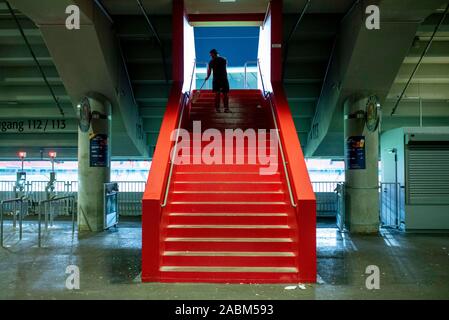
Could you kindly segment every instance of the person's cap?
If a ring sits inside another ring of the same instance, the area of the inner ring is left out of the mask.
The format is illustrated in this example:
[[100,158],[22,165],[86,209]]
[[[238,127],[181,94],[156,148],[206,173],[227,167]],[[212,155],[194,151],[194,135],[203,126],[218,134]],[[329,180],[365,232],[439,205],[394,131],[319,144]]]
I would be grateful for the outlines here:
[[212,54],[218,54],[218,51],[215,49],[213,49],[209,52]]

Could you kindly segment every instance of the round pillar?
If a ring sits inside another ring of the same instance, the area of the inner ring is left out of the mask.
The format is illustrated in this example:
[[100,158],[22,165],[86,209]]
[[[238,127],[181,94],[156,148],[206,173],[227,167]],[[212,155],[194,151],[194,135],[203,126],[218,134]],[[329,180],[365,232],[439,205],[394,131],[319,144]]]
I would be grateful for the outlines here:
[[366,124],[366,108],[369,102],[372,103],[369,98],[350,98],[345,102],[344,109],[345,167],[346,192],[345,205],[346,226],[351,233],[377,233],[379,229],[379,203],[378,178],[379,142],[379,135],[377,126],[373,127],[369,130]]
[[104,222],[104,198],[103,193],[104,187],[104,183],[110,182],[110,160],[111,142],[110,138],[111,118],[111,105],[102,95],[94,93],[89,93],[78,106],[80,113],[80,124],[78,130],[78,227],[79,231],[84,231],[97,232],[103,230]]

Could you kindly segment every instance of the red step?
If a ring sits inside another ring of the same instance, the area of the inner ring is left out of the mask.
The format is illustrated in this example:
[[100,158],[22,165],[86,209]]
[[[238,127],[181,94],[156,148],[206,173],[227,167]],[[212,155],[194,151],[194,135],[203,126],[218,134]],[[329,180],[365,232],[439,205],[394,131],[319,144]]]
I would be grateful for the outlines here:
[[194,224],[199,225],[203,224],[208,225],[212,225],[231,224],[236,225],[240,224],[245,225],[255,225],[259,224],[272,225],[284,225],[288,223],[288,217],[287,213],[210,213],[179,213],[173,212],[168,215],[168,224],[177,225],[181,224],[190,225]]
[[250,266],[271,267],[276,267],[280,265],[289,266],[295,269],[295,254],[291,252],[263,252],[259,253],[251,252],[227,252],[203,251],[192,252],[186,251],[165,251],[162,260],[162,264],[166,266],[211,266],[240,267]]
[[209,172],[205,171],[203,172],[177,172],[174,174],[175,178],[175,181],[187,181],[192,182],[196,181],[205,182],[224,182],[228,181],[235,182],[255,181],[272,182],[277,182],[281,181],[281,176],[279,172],[273,174],[267,175],[262,175],[258,173],[250,172],[236,172],[232,173],[228,172]]
[[182,211],[189,212],[231,212],[229,213],[241,212],[243,208],[247,212],[252,213],[263,212],[272,213],[281,212],[287,209],[290,204],[284,201],[282,202],[229,202],[211,202],[169,202],[169,209],[173,212],[178,212]]
[[265,237],[270,238],[286,238],[293,237],[296,230],[292,230],[289,226],[283,225],[221,225],[168,225],[163,232],[166,237],[185,237],[202,238],[207,237],[234,238],[261,238]]
[[263,191],[268,192],[272,191],[274,192],[283,190],[283,185],[281,181],[269,182],[259,182],[253,181],[237,182],[233,181],[219,182],[190,182],[174,181],[173,185],[171,188],[172,191],[206,191],[210,190],[223,191],[233,191],[237,190],[246,191]]
[[184,201],[187,202],[191,201],[194,202],[203,202],[212,201],[216,202],[229,201],[248,202],[267,201],[274,202],[283,201],[287,198],[284,192],[260,192],[244,191],[237,190],[233,191],[205,191],[201,192],[195,191],[176,191],[172,192],[172,196],[170,198],[171,201],[178,202]]
[[[184,268],[185,271],[164,271],[165,267],[161,271],[161,277],[163,282],[193,282],[216,283],[245,283],[249,284],[254,283],[298,283],[298,270],[294,268],[277,269],[273,268],[264,268],[261,270],[269,270],[271,271],[263,272],[245,272],[249,269],[230,268],[234,272],[224,272],[222,268],[211,269],[214,271],[206,272],[205,271],[197,272],[198,268],[190,267],[192,268]],[[287,270],[289,272],[276,272],[270,270]],[[189,272],[188,270],[195,270]]]
[[264,252],[268,251],[273,252],[296,252],[296,244],[292,238],[279,238],[275,239],[271,238],[246,239],[243,242],[242,239],[236,238],[232,239],[228,238],[195,238],[181,237],[179,238],[165,238],[163,244],[166,251],[208,251],[212,250],[217,252],[222,251],[231,251]]
[[204,165],[187,164],[183,165],[176,165],[176,172],[203,172],[207,171],[212,173],[213,172],[230,172],[230,173],[238,171],[251,172],[258,174],[263,166],[259,165],[243,164],[239,164],[227,165],[225,164],[209,166],[211,165]]

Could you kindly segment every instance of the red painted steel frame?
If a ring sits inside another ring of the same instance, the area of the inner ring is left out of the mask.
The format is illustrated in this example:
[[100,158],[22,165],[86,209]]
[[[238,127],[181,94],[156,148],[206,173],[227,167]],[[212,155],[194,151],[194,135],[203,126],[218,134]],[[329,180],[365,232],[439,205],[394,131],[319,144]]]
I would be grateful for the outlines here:
[[[142,212],[142,282],[160,281],[159,265],[160,253],[161,248],[160,235],[162,203],[167,182],[171,147],[170,136],[173,130],[177,127],[182,96],[183,72],[183,21],[185,14],[183,0],[173,0],[173,84],[163,122],[160,131],[143,199]],[[272,48],[271,75],[275,109],[282,142],[285,150],[285,154],[294,194],[294,198],[297,203],[296,213],[298,226],[299,257],[299,282],[316,282],[316,201],[291,113],[285,94],[281,80],[281,48]],[[282,43],[282,0],[273,0],[271,4],[272,24],[272,43]]]
[[180,110],[182,95],[182,89],[184,77],[183,65],[184,35],[184,24],[185,14],[183,0],[173,0],[173,53],[173,82],[166,110],[159,134],[142,202],[142,281],[147,282],[159,281],[160,277],[159,271],[160,243],[160,228],[162,209],[161,205],[162,203],[167,182],[170,160],[170,153],[172,145],[170,138],[172,133],[177,127],[180,114]]
[[184,4],[183,0],[173,0],[173,8],[172,27],[173,31],[172,34],[172,59],[173,63],[172,68],[173,81],[183,83],[184,79],[184,22],[187,17],[185,11]]
[[198,22],[263,22],[266,14],[252,13],[246,14],[192,14],[188,15],[189,22],[193,23]]
[[[316,282],[316,200],[295,126],[282,83],[282,49],[278,46],[271,47],[271,79],[273,91],[275,109],[281,138],[285,151],[285,155],[288,166],[290,181],[294,190],[294,197],[297,203],[296,212],[297,217],[299,249],[298,256],[299,264],[299,280],[303,282]],[[272,44],[282,44],[282,0],[272,0],[270,8],[271,12],[271,40]]]
[[283,23],[282,8],[282,0],[273,0],[270,2],[271,22],[271,81],[274,82],[278,82],[282,81],[282,50],[283,36],[282,27]]

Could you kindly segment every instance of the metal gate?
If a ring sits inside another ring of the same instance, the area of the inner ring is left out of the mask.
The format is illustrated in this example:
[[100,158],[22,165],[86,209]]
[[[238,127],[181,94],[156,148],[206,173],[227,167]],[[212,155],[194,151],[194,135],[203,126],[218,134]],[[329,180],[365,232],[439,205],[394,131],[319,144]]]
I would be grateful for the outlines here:
[[405,200],[405,196],[404,189],[399,183],[381,183],[380,186],[379,198],[381,227],[400,228],[403,218],[403,212]]
[[345,206],[345,184],[343,183],[338,183],[335,190],[337,195],[337,210],[336,221],[338,229],[342,232],[346,231],[346,227]]
[[316,197],[317,213],[317,217],[337,217],[338,209],[339,209],[338,204],[337,186],[342,183],[338,182],[312,182],[313,187]]

